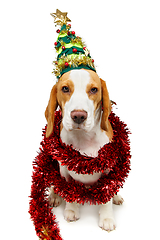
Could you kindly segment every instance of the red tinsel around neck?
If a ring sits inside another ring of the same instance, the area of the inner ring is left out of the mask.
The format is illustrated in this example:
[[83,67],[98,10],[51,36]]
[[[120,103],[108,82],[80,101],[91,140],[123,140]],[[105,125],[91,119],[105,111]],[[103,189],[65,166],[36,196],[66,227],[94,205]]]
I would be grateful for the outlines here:
[[[129,132],[126,124],[121,121],[112,111],[109,117],[109,120],[112,126],[114,134],[113,141],[100,149],[98,153],[98,157],[94,158],[81,155],[78,151],[74,150],[71,146],[67,146],[60,140],[60,132],[61,112],[56,110],[54,128],[52,135],[48,138],[45,137],[46,127],[43,131],[43,140],[41,143],[41,147],[38,155],[33,163],[33,174],[32,179],[30,207],[29,212],[34,223],[37,234],[40,238],[50,240],[54,239],[61,240],[60,232],[55,219],[51,212],[47,199],[47,195],[46,190],[53,185],[55,193],[61,196],[67,202],[76,202],[84,204],[85,202],[89,202],[92,204],[102,204],[108,202],[118,191],[120,187],[122,187],[125,180],[128,175],[130,168],[130,145],[128,137]],[[72,179],[68,182],[60,176],[58,160],[69,169],[68,170],[83,174],[93,174],[93,172],[102,172],[103,174],[101,178],[92,186],[88,188],[83,184]],[[103,173],[107,169],[109,173]]]

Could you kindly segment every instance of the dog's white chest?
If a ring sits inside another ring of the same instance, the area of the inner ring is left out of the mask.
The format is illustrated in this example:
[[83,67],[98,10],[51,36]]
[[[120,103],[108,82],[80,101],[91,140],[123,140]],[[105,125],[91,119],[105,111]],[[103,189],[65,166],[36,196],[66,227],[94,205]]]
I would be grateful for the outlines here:
[[90,174],[78,174],[73,171],[68,171],[69,175],[74,179],[77,181],[81,182],[85,184],[90,185],[94,184],[101,176],[101,173],[95,173],[88,175]]
[[[99,149],[109,142],[109,140],[104,131],[103,133],[100,129],[93,133],[85,134],[84,132],[80,131],[74,131],[69,132],[64,129],[62,129],[61,134],[61,138],[64,143],[70,145],[72,145],[74,149],[78,150],[83,155],[85,155],[93,157],[97,157]],[[90,184],[88,185],[95,183],[101,176],[101,172],[98,173],[96,172],[92,174],[77,174],[76,172],[72,171],[68,171],[66,167],[60,165],[60,169],[61,175],[67,179],[71,176],[74,179],[85,184]]]
[[109,143],[109,139],[105,132],[100,129],[99,122],[90,132],[87,132],[83,130],[77,130],[67,131],[64,127],[62,130],[60,135],[62,142],[63,142],[67,145],[72,145],[74,149],[78,150],[82,155],[85,155],[93,157],[97,157],[99,149],[103,147],[105,144]]

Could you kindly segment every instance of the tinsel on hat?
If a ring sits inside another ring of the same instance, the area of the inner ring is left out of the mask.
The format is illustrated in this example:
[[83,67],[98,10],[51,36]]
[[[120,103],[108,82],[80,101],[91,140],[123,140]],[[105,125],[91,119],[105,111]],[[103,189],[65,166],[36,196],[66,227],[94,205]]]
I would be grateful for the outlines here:
[[94,59],[91,58],[90,53],[82,39],[82,38],[76,35],[75,31],[71,31],[71,25],[67,23],[71,21],[67,16],[67,13],[63,13],[57,9],[56,13],[54,13],[50,14],[54,17],[56,25],[60,25],[61,29],[57,29],[57,33],[59,34],[57,40],[54,44],[57,52],[57,59],[53,62],[55,66],[53,73],[59,78],[65,73],[73,69],[82,69],[80,68],[96,71],[94,64]]

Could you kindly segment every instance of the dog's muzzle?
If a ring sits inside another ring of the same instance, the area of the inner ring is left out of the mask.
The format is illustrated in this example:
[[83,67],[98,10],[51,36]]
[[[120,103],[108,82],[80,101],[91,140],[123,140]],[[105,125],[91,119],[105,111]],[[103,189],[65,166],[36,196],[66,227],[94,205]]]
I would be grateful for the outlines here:
[[71,117],[74,122],[78,124],[80,124],[84,122],[87,118],[87,112],[82,110],[75,110],[71,112]]

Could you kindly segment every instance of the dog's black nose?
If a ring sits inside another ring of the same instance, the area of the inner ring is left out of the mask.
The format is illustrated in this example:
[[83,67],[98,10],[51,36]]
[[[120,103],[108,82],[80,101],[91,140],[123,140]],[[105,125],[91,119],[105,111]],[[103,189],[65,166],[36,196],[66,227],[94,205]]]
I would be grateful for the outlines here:
[[80,124],[84,122],[86,120],[87,116],[87,112],[82,110],[75,110],[71,112],[71,117],[74,122],[78,124]]

